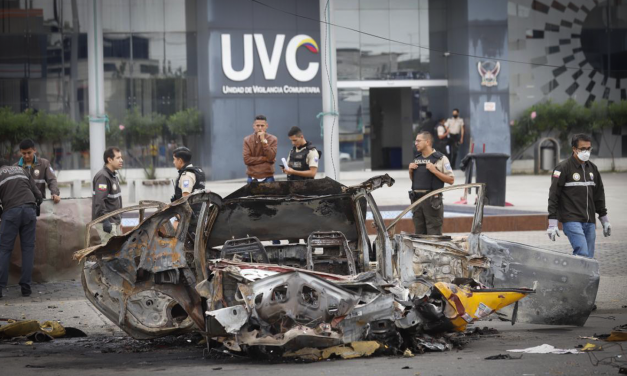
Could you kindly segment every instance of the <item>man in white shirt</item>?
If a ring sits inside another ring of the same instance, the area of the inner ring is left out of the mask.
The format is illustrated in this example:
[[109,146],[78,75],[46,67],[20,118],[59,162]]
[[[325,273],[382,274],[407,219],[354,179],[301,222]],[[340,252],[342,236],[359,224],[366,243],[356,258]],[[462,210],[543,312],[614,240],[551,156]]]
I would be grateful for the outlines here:
[[451,160],[450,161],[452,166],[455,167],[456,163],[457,156],[458,150],[458,145],[463,144],[464,136],[464,123],[463,119],[459,115],[459,109],[454,109],[452,113],[452,117],[447,120],[445,124],[447,128],[449,133],[450,147]]

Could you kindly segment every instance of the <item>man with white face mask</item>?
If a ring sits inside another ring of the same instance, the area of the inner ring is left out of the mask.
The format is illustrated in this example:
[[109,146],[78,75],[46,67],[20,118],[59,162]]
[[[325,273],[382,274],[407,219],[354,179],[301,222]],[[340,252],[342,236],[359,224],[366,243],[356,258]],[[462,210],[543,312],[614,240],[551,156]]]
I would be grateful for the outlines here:
[[595,213],[597,213],[603,226],[603,233],[606,238],[611,235],[611,227],[607,213],[603,183],[596,165],[589,161],[592,146],[590,136],[583,134],[576,134],[572,139],[572,147],[573,155],[557,165],[553,172],[549,196],[548,212],[549,226],[546,233],[553,242],[558,234],[558,221],[563,223],[563,229],[573,248],[573,254],[593,258],[596,238],[595,227]]

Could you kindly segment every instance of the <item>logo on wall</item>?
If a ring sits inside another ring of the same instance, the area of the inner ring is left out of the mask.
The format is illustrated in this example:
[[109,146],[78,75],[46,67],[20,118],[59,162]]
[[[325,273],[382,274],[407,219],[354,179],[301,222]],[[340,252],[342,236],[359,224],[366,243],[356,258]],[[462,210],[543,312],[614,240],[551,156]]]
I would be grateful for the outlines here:
[[482,79],[481,85],[488,87],[496,86],[498,84],[497,77],[500,71],[500,62],[496,62],[496,63],[488,61],[489,62],[478,62],[478,71]]
[[[265,79],[275,81],[285,40],[285,35],[279,33],[275,38],[274,46],[270,56],[268,53],[263,35],[259,34],[244,34],[243,38],[244,44],[244,64],[242,69],[237,71],[233,68],[231,52],[231,34],[221,34],[222,65],[224,74],[231,80],[236,81],[243,81],[249,78],[252,74],[254,66],[253,51],[253,41],[254,41]],[[310,81],[315,77],[318,72],[320,63],[316,62],[310,62],[304,70],[298,66],[296,57],[298,49],[303,46],[312,53],[318,54],[319,50],[317,43],[309,35],[299,34],[290,39],[285,50],[285,60],[287,69],[290,75],[296,80],[300,82],[305,82]]]

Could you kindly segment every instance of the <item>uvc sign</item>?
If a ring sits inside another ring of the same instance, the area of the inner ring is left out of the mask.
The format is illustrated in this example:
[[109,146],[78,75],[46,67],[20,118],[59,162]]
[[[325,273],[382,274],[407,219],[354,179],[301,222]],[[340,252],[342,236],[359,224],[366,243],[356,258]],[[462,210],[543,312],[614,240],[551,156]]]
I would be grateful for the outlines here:
[[[230,34],[221,34],[221,40],[222,62],[223,71],[228,78],[234,81],[243,81],[247,79],[252,75],[253,69],[253,38],[258,53],[265,79],[275,81],[285,40],[285,35],[279,34],[276,36],[273,50],[269,57],[263,35],[259,34],[244,34],[244,65],[242,69],[237,71],[232,67],[231,46],[231,38]],[[301,82],[306,82],[312,80],[317,74],[319,67],[319,62],[310,62],[305,70],[301,69],[297,66],[296,55],[297,51],[300,46],[304,46],[311,52],[317,54],[319,50],[315,41],[307,35],[301,34],[292,38],[288,43],[285,52],[285,60],[288,71],[293,78]]]

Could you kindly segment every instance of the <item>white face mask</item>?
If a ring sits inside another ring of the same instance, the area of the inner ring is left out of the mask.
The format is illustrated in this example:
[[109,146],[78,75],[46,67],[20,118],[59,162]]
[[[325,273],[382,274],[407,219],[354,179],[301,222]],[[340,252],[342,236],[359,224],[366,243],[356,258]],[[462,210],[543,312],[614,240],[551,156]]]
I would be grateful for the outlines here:
[[580,160],[584,162],[589,160],[591,151],[578,151],[577,156],[579,159]]

